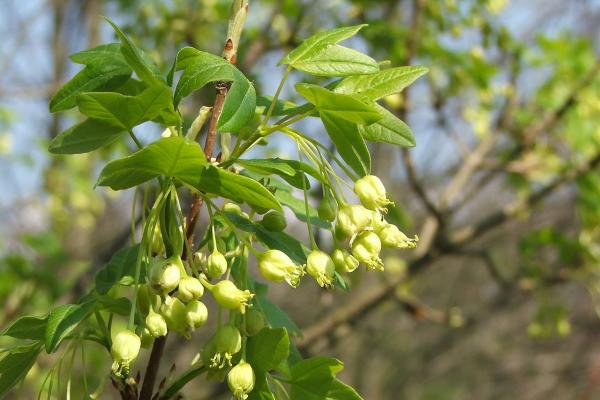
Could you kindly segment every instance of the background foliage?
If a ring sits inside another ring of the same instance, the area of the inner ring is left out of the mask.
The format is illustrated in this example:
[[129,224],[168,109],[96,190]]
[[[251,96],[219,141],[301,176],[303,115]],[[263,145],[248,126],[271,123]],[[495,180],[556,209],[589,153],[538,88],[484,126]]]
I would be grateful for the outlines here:
[[[378,59],[389,59],[392,65],[425,64],[431,71],[403,96],[389,96],[383,100],[390,111],[406,120],[415,132],[417,147],[409,151],[373,145],[373,172],[384,178],[398,206],[393,215],[407,232],[420,234],[420,247],[408,260],[391,251],[387,256],[385,277],[366,273],[354,277],[352,294],[324,292],[305,284],[297,296],[303,301],[286,301],[286,288],[274,297],[305,332],[298,344],[304,352],[336,356],[347,361],[342,376],[368,399],[542,398],[593,398],[598,392],[598,350],[593,339],[600,328],[596,313],[600,289],[597,270],[600,185],[596,167],[600,160],[598,50],[598,5],[593,1],[562,2],[544,1],[459,0],[341,1],[254,1],[238,54],[238,67],[251,75],[260,92],[275,92],[274,65],[284,53],[315,31],[336,26],[368,23],[361,36],[350,43]],[[0,326],[22,314],[42,314],[50,304],[64,304],[80,296],[96,272],[129,238],[129,195],[92,188],[102,162],[121,156],[125,149],[114,146],[97,154],[68,157],[47,157],[44,152],[51,138],[80,118],[77,114],[48,116],[47,99],[75,72],[65,56],[93,45],[114,40],[113,33],[101,24],[100,14],[112,17],[166,65],[185,44],[220,54],[230,2],[213,0],[145,1],[54,1],[8,2],[2,16],[2,77],[0,81],[0,164],[4,186],[1,198],[0,304],[4,304]],[[21,389],[22,398],[31,398],[55,355],[40,358]],[[172,362],[183,366],[191,353],[172,340],[163,376]],[[193,109],[212,100],[209,90],[188,106]],[[200,391],[210,398],[219,387],[189,387],[190,393]],[[147,142],[159,134],[143,127],[136,131]],[[305,126],[316,136],[321,127]],[[94,357],[109,367],[108,361],[91,352]],[[282,145],[278,154],[294,152]],[[99,371],[95,384],[107,371]]]

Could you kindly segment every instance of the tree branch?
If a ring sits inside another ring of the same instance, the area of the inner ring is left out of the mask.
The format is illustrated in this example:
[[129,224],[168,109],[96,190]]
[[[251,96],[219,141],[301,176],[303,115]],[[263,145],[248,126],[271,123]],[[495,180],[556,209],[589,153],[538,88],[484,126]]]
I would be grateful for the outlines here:
[[[228,35],[224,47],[222,55],[226,60],[233,64],[236,64],[237,51],[240,37],[247,16],[248,8],[248,0],[234,0],[231,9],[228,27]],[[166,342],[168,336],[164,336],[155,340],[147,366],[140,396],[140,400],[149,400],[152,396],[154,388],[156,377]],[[217,134],[217,123],[222,111],[224,102],[228,91],[229,85],[223,82],[218,82],[216,85],[217,95],[215,100],[204,148],[205,154],[210,163]],[[186,219],[186,238],[188,245],[192,246],[194,229],[198,218],[200,209],[202,205],[202,198],[194,193],[192,204],[188,215]],[[183,252],[183,258],[185,258],[187,253]]]

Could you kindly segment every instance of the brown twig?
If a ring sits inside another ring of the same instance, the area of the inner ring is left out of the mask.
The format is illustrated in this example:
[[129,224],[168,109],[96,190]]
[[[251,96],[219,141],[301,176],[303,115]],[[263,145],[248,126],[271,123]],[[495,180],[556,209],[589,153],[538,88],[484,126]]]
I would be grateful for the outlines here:
[[[248,0],[235,0],[232,5],[228,29],[228,36],[224,46],[222,56],[232,64],[236,64],[237,50],[239,41],[246,18],[248,10]],[[149,361],[148,362],[140,396],[140,400],[147,400],[151,399],[154,388],[156,377],[166,342],[167,335],[158,339],[154,342]],[[229,85],[223,82],[218,82],[216,85],[217,94],[215,100],[204,148],[205,155],[210,162],[217,136],[217,123],[222,111],[224,102],[228,91]],[[191,207],[186,220],[186,238],[188,245],[192,245],[195,226],[198,219],[200,209],[202,205],[202,197],[194,194]],[[185,259],[186,252],[182,255]]]

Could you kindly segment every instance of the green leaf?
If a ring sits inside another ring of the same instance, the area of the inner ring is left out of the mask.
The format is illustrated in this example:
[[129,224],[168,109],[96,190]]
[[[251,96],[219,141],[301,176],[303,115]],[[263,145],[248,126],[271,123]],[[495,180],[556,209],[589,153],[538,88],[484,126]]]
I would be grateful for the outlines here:
[[361,396],[356,392],[356,390],[337,379],[334,379],[331,383],[328,391],[326,395],[325,400],[363,400]]
[[165,111],[170,118],[166,121],[168,125],[178,125],[179,121],[179,116],[175,113],[172,99],[171,89],[163,84],[157,84],[151,86],[136,96],[128,96],[117,93],[106,92],[92,93],[84,93],[78,96],[77,103],[80,111],[85,115],[96,120],[104,121],[109,124],[123,129],[129,131],[134,127],[146,121],[154,120]]
[[370,154],[365,142],[359,131],[359,126],[345,119],[338,118],[336,114],[332,114],[328,112],[321,112],[321,119],[328,133],[338,152],[343,159],[360,177],[370,174],[371,164]]
[[113,161],[106,165],[100,174],[97,185],[102,186],[108,186],[115,190],[126,189],[140,184],[159,176],[174,177],[184,182],[194,181],[201,174],[206,163],[206,159],[200,144],[175,135],[175,137],[163,138],[134,153],[127,157]]
[[318,111],[322,114],[324,113],[359,124],[367,125],[380,120],[382,116],[374,105],[366,103],[350,95],[335,93],[316,85],[301,83],[296,85],[296,90],[311,103],[314,104]]
[[338,83],[332,91],[343,94],[359,94],[369,99],[374,101],[389,95],[400,92],[421,76],[427,73],[428,69],[421,66],[407,66],[383,70],[369,75],[364,75],[350,76],[345,78]]
[[2,398],[19,382],[25,377],[35,362],[41,350],[41,343],[34,343],[32,344],[11,349],[0,361],[0,398]]
[[98,296],[97,299],[98,306],[98,310],[102,310],[124,316],[128,316],[130,313],[132,304],[130,300],[126,297],[114,298],[106,296]]
[[[307,218],[304,199],[301,199],[293,196],[291,192],[285,191],[275,191],[275,196],[281,204],[291,209],[300,221],[306,222]],[[327,229],[331,227],[330,223],[319,218],[317,210],[309,204],[309,215],[311,224]]]
[[148,83],[164,82],[160,71],[157,67],[143,51],[135,46],[131,40],[126,36],[114,22],[107,18],[105,18],[115,31],[121,42],[121,51],[126,61],[141,80]]
[[274,396],[271,390],[267,381],[267,374],[261,371],[255,371],[255,384],[253,389],[248,395],[248,400],[278,400]]
[[273,329],[265,328],[256,335],[248,338],[246,352],[247,360],[256,371],[267,372],[276,368],[279,364],[287,359],[289,354],[289,338],[287,332],[284,328],[277,328]]
[[378,105],[375,105],[383,116],[382,119],[368,126],[359,126],[358,129],[363,138],[369,141],[376,142],[383,142],[407,147],[411,147],[415,146],[415,139],[411,130],[406,124],[386,109]]
[[85,51],[73,54],[71,58],[74,62],[86,65],[86,67],[78,73],[60,89],[56,92],[50,101],[49,108],[52,113],[66,110],[72,108],[76,105],[76,98],[81,93],[95,91],[99,89],[106,90],[116,89],[129,79],[132,70],[128,65],[120,50],[120,44],[113,43],[99,46]]
[[338,45],[330,45],[320,49],[320,50],[310,56],[291,64],[296,69],[314,75],[327,77],[357,75],[364,74],[372,74],[379,71],[379,64],[372,58],[358,51]]
[[332,358],[316,357],[300,361],[291,367],[291,400],[320,400],[324,399],[332,387],[335,375],[343,369],[343,364],[339,361]]
[[136,186],[158,176],[164,176],[174,178],[185,184],[205,193],[214,194],[239,202],[246,202],[253,207],[267,208],[281,210],[281,206],[271,192],[253,179],[238,175],[220,168],[206,164],[205,156],[199,144],[181,137],[162,138],[162,139],[127,157],[113,161],[105,166],[101,172],[97,185],[102,186],[108,186],[115,190],[120,190]]
[[43,340],[47,321],[47,316],[40,317],[34,316],[23,316],[15,321],[0,333],[0,336],[7,336],[19,339],[39,340]]
[[[307,111],[306,107],[311,105],[307,104],[299,105],[291,101],[287,100],[277,99],[271,115],[274,117],[281,116],[285,116],[294,114],[299,114]],[[273,96],[257,96],[257,112],[264,115],[269,108],[273,100]]]
[[89,152],[109,144],[117,140],[125,131],[121,128],[109,124],[103,121],[99,121],[91,119],[88,119],[75,125],[53,138],[49,146],[49,152],[56,154],[79,154]]
[[[95,278],[95,287],[99,294],[106,294],[114,285],[118,284],[128,286],[135,283],[135,267],[139,250],[139,244],[121,249],[114,254],[111,259],[97,274]],[[139,280],[143,280],[143,276],[141,275]]]
[[243,128],[254,116],[256,105],[256,92],[253,85],[239,70],[235,69],[234,72],[235,79],[226,96],[222,111],[217,122],[217,127],[220,131],[227,132],[236,132]]
[[96,304],[96,300],[94,299],[81,304],[67,304],[59,306],[50,312],[45,332],[45,348],[48,353],[54,352],[63,339],[69,334],[83,321],[92,313]]
[[310,183],[308,179],[306,179],[299,168],[305,168],[310,170],[319,176],[314,169],[306,164],[300,165],[299,161],[285,160],[277,158],[271,159],[262,159],[244,160],[238,159],[236,163],[253,172],[267,176],[273,174],[278,175],[294,187],[301,189],[306,185],[306,189],[310,187]]
[[262,185],[253,179],[233,173],[218,167],[208,165],[200,175],[191,180],[180,179],[185,183],[203,192],[213,194],[227,198],[236,202],[245,202],[254,208],[265,209],[273,209],[281,211],[281,206],[272,193]]
[[301,331],[291,318],[286,313],[273,303],[266,297],[268,288],[268,286],[255,281],[251,281],[253,285],[253,290],[256,294],[256,300],[260,309],[262,310],[266,318],[268,325],[272,328],[285,328],[288,333],[298,336],[301,336]]
[[224,102],[222,111],[217,124],[220,131],[234,132],[238,131],[246,125],[254,115],[256,104],[256,93],[253,85],[237,68],[219,56],[187,47],[179,51],[174,70],[184,70],[178,82],[174,96],[174,102],[177,106],[180,101],[194,91],[199,89],[211,82],[221,81],[232,82]]
[[350,38],[360,31],[366,24],[347,27],[337,28],[331,30],[320,32],[303,41],[301,45],[294,49],[281,60],[278,65],[285,64],[293,65],[298,62],[311,57],[315,54],[320,52],[324,48],[329,45],[333,45],[343,40]]

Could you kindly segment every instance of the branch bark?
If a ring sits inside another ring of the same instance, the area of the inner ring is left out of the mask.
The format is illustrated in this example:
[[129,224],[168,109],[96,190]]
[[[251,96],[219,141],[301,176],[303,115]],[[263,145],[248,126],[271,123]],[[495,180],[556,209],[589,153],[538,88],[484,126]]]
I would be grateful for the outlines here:
[[[248,9],[248,0],[235,0],[232,5],[229,19],[228,32],[222,55],[224,59],[233,64],[236,63],[238,44],[246,20]],[[147,366],[139,399],[142,400],[150,400],[153,393],[157,374],[168,336],[164,336],[155,340]],[[215,100],[204,148],[205,154],[210,163],[217,135],[217,123],[222,111],[224,102],[228,91],[229,85],[224,82],[218,82],[216,85],[217,94]],[[186,239],[190,247],[193,243],[193,237],[194,231],[202,204],[202,198],[196,194],[194,194],[191,207],[186,220]],[[188,254],[184,251],[183,258]]]

